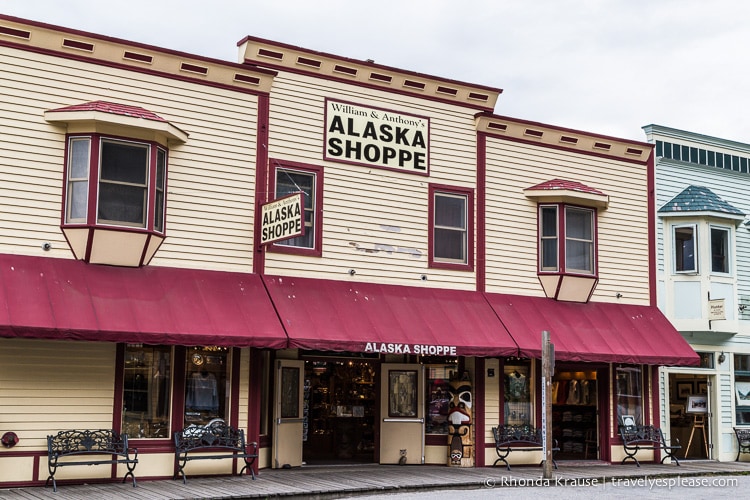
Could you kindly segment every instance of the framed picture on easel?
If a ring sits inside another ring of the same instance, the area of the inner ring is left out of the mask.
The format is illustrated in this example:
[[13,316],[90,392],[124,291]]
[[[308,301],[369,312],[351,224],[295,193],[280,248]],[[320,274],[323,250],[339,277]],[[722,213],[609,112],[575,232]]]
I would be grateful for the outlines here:
[[707,414],[707,395],[702,394],[700,395],[692,395],[688,397],[687,402],[686,409],[686,413],[693,414]]

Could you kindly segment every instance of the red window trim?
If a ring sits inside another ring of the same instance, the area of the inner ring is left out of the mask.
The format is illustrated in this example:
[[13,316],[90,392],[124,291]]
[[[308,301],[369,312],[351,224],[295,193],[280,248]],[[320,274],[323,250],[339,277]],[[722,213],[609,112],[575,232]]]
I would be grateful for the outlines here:
[[[132,232],[145,232],[157,234],[162,237],[166,237],[167,222],[166,218],[169,162],[169,149],[158,142],[154,141],[135,139],[130,137],[96,133],[66,133],[64,152],[64,176],[61,215],[61,227],[89,227],[104,228],[110,230]],[[138,227],[98,222],[97,215],[100,163],[101,140],[122,141],[149,145],[149,169],[148,174],[146,218],[145,227]],[[69,152],[70,140],[77,138],[88,138],[90,142],[86,222],[67,222],[69,172],[70,174]],[[161,231],[154,229],[154,223],[156,196],[156,184],[157,158],[158,150],[165,151],[164,198],[163,227]]]
[[314,190],[315,199],[314,202],[314,246],[310,248],[295,247],[275,244],[268,245],[267,249],[269,252],[296,255],[318,257],[322,257],[323,215],[323,185],[324,179],[323,175],[324,171],[322,166],[282,160],[270,159],[271,173],[269,181],[270,185],[270,199],[275,198],[277,172],[279,169],[296,170],[306,173],[315,175]]
[[[474,190],[470,188],[465,188],[454,186],[435,184],[429,184],[429,190],[428,213],[428,267],[438,269],[446,269],[466,271],[474,271]],[[444,193],[450,195],[465,196],[467,200],[466,214],[467,218],[467,263],[461,263],[444,262],[434,259],[434,199],[435,193]]]
[[[537,207],[537,269],[538,275],[560,275],[593,277],[598,278],[598,209],[593,207],[568,203],[539,203]],[[593,231],[593,269],[591,274],[576,272],[569,272],[566,267],[565,224],[565,208],[576,208],[590,211],[594,214],[592,227]],[[552,206],[557,207],[558,269],[554,271],[548,271],[542,270],[541,218],[541,208]]]

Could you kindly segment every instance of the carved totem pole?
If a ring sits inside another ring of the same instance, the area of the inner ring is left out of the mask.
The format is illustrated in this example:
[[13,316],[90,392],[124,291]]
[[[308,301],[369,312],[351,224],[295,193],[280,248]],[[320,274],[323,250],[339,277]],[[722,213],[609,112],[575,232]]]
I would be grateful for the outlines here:
[[449,458],[448,465],[456,467],[474,467],[472,425],[472,384],[467,371],[462,376],[454,375],[449,381],[449,389],[451,396],[448,415],[449,447]]

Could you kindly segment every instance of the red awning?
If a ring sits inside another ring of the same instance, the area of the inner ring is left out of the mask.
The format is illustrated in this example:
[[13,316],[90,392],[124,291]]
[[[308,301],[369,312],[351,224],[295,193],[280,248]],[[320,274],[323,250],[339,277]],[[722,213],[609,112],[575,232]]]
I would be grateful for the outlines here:
[[157,267],[129,268],[87,264],[78,260],[7,255],[0,255],[0,337],[14,337],[161,344],[283,348],[287,346],[287,339],[259,276],[251,274]]
[[657,307],[595,302],[583,303],[562,302],[546,298],[486,293],[486,297],[518,345],[522,356],[536,358],[541,357],[541,331],[550,331],[550,339],[555,348],[555,359],[562,361],[613,362],[658,365],[699,365],[699,357],[692,348],[661,312]]
[[516,356],[519,350],[480,292],[378,284],[283,277],[265,276],[264,280],[289,337],[291,347],[316,350],[393,353],[421,354],[477,356]]

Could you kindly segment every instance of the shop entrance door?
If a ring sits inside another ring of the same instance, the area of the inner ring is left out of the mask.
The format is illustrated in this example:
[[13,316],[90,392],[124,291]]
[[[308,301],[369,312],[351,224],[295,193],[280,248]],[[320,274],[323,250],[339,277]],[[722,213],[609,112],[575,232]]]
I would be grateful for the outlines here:
[[295,467],[302,466],[303,415],[304,360],[285,360],[281,359],[276,361],[274,400],[273,468]]
[[560,451],[556,453],[556,460],[599,460],[599,444],[597,371],[593,369],[580,370],[576,369],[567,370],[561,369],[554,374],[551,393],[552,403],[552,427],[553,437],[558,443]]
[[425,430],[425,405],[424,366],[412,364],[383,364],[381,371],[381,393],[380,464],[424,464]]
[[711,388],[710,377],[703,375],[695,375],[683,373],[670,373],[669,378],[669,415],[670,425],[669,432],[673,444],[677,438],[682,448],[677,454],[678,458],[695,459],[710,459],[712,455],[711,434],[710,430],[712,413],[710,392]]

